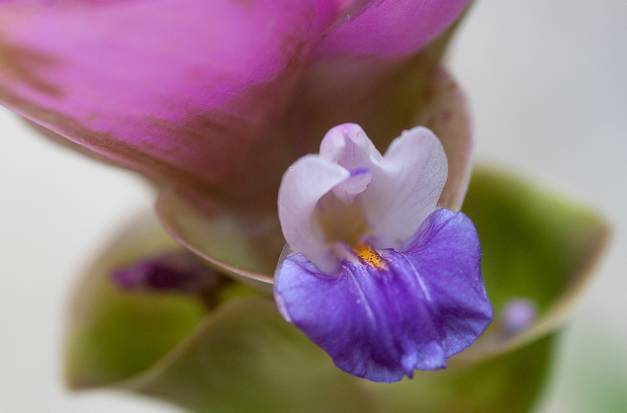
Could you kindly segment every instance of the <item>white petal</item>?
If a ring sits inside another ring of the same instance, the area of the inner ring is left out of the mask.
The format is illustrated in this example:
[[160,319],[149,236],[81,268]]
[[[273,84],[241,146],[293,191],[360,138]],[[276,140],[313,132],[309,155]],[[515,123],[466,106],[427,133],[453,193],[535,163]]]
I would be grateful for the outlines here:
[[325,237],[320,226],[314,221],[315,208],[319,200],[337,185],[350,177],[350,172],[339,165],[321,157],[313,155],[308,155],[295,162],[284,174],[279,191],[278,202],[279,217],[284,236],[291,249],[297,252],[301,252],[323,272],[330,272],[334,270],[337,264],[336,259],[325,241]]
[[373,240],[377,247],[399,247],[412,236],[427,216],[434,210],[447,179],[447,159],[442,145],[438,139],[429,129],[418,127],[411,130],[403,132],[401,136],[393,141],[377,168],[373,168],[373,177],[366,191],[361,194],[363,208]]
[[381,161],[382,156],[360,126],[356,124],[346,123],[333,128],[328,132],[323,139],[320,146],[320,156],[340,165],[349,170],[360,169],[365,167],[369,167]]
[[350,204],[356,196],[365,191],[372,179],[372,171],[368,168],[358,168],[350,171],[350,177],[333,189],[333,194],[343,202],[346,204]]

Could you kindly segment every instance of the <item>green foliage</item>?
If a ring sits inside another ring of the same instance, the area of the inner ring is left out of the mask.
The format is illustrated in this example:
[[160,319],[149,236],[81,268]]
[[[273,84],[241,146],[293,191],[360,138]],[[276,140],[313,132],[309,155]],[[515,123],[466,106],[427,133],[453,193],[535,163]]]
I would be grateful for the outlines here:
[[77,289],[71,308],[68,336],[66,342],[66,375],[69,386],[79,388],[111,385],[135,375],[147,369],[193,332],[206,313],[203,304],[195,299],[183,295],[145,293],[129,294],[119,290],[110,280],[110,275],[113,270],[132,263],[150,254],[176,248],[174,242],[167,236],[154,219],[145,218],[134,222],[114,240],[87,270]]
[[405,381],[388,387],[372,388],[379,393],[385,407],[379,412],[412,413],[448,413],[452,412],[501,413],[524,413],[530,410],[542,388],[550,363],[554,341],[553,336],[549,335],[528,345],[502,355],[478,361],[470,365],[454,367],[442,372],[419,372],[413,381]]
[[514,177],[489,170],[479,170],[474,174],[463,209],[472,218],[479,230],[483,249],[483,274],[490,298],[497,312],[509,300],[515,297],[523,297],[532,300],[541,312],[550,308],[567,289],[586,277],[604,241],[606,229],[599,217],[591,211],[563,198],[543,192]]
[[[77,293],[80,305],[76,306],[68,340],[67,369],[69,382],[75,386],[96,386],[109,385],[168,401],[194,412],[228,413],[259,412],[360,412],[364,413],[445,412],[528,412],[542,387],[550,361],[554,335],[581,289],[605,239],[606,229],[602,221],[590,211],[532,187],[516,178],[486,170],[475,173],[464,209],[477,225],[484,250],[483,264],[486,284],[497,313],[494,326],[475,346],[453,359],[448,370],[437,372],[419,372],[414,379],[394,384],[375,384],[351,377],[336,368],[326,354],[310,342],[295,328],[282,320],[269,296],[246,289],[226,292],[217,308],[209,312],[193,299],[183,296],[144,294],[124,294],[114,289],[108,280],[107,271],[125,261],[164,247],[147,236],[157,231],[133,228],[123,237],[127,244],[114,243],[91,269]],[[540,311],[538,323],[519,336],[503,337],[498,331],[499,311],[509,300],[523,297],[535,301]]]

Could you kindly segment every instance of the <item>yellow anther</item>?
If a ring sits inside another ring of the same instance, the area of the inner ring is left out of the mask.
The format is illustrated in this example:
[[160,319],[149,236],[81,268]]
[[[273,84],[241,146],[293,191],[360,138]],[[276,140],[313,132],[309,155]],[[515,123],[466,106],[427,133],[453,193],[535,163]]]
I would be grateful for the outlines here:
[[379,269],[385,268],[385,263],[381,256],[370,246],[366,244],[357,244],[353,246],[353,251],[363,262],[372,266]]

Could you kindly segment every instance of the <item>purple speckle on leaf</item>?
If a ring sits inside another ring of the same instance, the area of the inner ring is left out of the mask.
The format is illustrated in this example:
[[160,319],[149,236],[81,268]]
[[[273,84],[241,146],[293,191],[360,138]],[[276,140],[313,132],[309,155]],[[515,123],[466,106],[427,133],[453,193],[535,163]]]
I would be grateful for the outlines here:
[[509,302],[504,308],[502,313],[501,326],[505,334],[510,335],[516,334],[530,327],[535,321],[537,317],[537,310],[535,304],[531,301],[527,299],[516,299]]
[[161,253],[144,258],[127,266],[116,269],[112,273],[112,280],[122,289],[128,291],[167,291],[194,294],[204,294],[220,286],[224,281],[223,277],[212,269],[208,267],[192,254],[186,251],[176,250]]

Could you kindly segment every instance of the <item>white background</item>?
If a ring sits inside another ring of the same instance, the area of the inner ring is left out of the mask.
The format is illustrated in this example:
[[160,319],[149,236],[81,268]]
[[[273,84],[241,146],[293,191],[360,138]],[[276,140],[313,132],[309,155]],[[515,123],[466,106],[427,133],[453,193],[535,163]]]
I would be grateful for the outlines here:
[[[548,1],[480,0],[461,31],[451,57],[451,67],[471,95],[476,122],[478,159],[510,167],[561,191],[595,205],[606,214],[615,226],[612,249],[599,269],[599,276],[576,310],[574,320],[564,336],[553,379],[540,410],[547,412],[590,412],[578,400],[605,397],[581,375],[581,365],[592,365],[609,378],[627,373],[627,243],[624,231],[627,227],[627,82],[623,79],[627,73],[627,2],[623,0],[552,0]],[[71,413],[173,411],[155,403],[115,393],[70,394],[62,387],[60,359],[62,330],[66,300],[76,275],[105,239],[132,213],[150,205],[152,194],[131,174],[96,163],[46,142],[5,110],[0,109],[0,276],[0,413],[63,412]],[[621,390],[609,387],[605,393]]]

